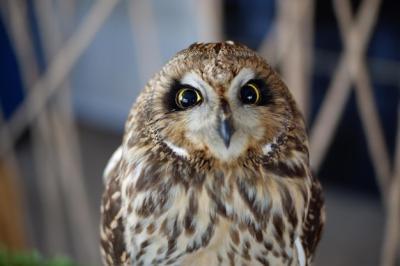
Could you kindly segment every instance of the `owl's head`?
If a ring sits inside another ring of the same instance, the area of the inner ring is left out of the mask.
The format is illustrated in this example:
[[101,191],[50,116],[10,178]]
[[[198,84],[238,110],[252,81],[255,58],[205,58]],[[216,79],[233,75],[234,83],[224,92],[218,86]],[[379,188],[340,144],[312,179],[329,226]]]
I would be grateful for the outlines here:
[[148,84],[139,99],[133,115],[142,117],[145,122],[144,126],[157,142],[161,142],[179,156],[188,158],[200,152],[222,162],[228,162],[246,156],[249,152],[256,153],[267,153],[272,149],[275,142],[291,127],[296,124],[303,128],[302,119],[288,90],[279,77],[262,58],[253,51],[243,45],[229,41],[222,43],[214,43],[194,44],[177,54]]

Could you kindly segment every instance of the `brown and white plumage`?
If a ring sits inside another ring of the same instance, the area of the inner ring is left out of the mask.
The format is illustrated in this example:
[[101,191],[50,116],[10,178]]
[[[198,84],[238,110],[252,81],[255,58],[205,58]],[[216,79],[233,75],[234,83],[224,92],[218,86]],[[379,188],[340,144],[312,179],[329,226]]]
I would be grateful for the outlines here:
[[106,186],[102,202],[101,244],[103,261],[107,265],[309,265],[319,240],[324,221],[324,212],[321,185],[312,175],[309,166],[308,143],[303,120],[289,91],[279,77],[260,56],[245,46],[228,41],[224,43],[197,43],[178,53],[147,85],[138,98],[128,118],[122,145],[112,158],[105,172]]

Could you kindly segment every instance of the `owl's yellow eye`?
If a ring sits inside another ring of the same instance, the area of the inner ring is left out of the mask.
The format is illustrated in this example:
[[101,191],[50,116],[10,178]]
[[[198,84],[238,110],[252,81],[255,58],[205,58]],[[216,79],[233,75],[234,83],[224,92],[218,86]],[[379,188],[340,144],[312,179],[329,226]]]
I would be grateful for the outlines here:
[[181,109],[186,109],[193,106],[198,104],[202,101],[202,97],[199,91],[193,88],[187,87],[183,87],[185,88],[182,88],[177,92],[175,102],[176,100],[176,105]]
[[240,98],[243,104],[257,104],[260,102],[261,98],[261,93],[259,88],[256,84],[252,83],[247,83],[241,88],[240,93]]

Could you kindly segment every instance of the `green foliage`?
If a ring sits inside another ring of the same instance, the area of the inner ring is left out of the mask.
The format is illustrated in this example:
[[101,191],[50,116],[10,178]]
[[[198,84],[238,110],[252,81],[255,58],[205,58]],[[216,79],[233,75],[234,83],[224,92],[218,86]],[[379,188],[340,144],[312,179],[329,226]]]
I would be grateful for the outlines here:
[[44,259],[39,253],[35,252],[10,252],[0,248],[0,266],[78,266],[73,263],[68,259],[63,257],[59,257],[48,260]]

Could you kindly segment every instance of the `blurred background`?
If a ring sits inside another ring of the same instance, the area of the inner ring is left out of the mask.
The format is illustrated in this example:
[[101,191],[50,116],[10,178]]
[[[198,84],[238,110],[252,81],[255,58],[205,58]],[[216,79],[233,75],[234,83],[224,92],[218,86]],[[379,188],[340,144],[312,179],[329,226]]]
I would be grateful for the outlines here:
[[310,140],[311,164],[324,185],[328,216],[326,228],[314,265],[400,265],[399,239],[400,235],[400,106],[400,21],[398,1],[380,0],[280,0],[166,0],[0,0],[0,248],[14,250],[37,250],[45,256],[68,256],[81,265],[100,265],[98,238],[100,197],[103,189],[102,172],[111,154],[120,145],[125,120],[132,103],[148,79],[178,51],[197,41],[231,40],[243,43],[256,50],[281,74],[297,100],[308,124]]

